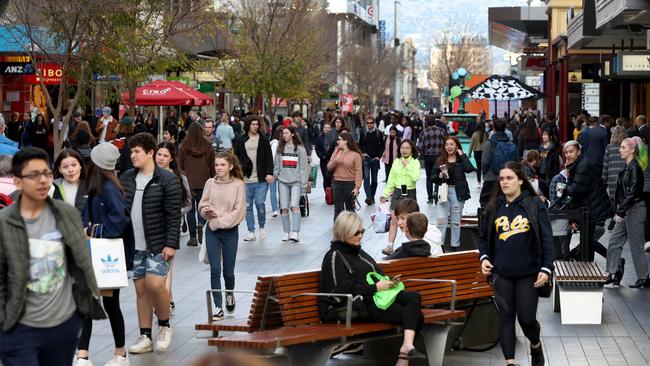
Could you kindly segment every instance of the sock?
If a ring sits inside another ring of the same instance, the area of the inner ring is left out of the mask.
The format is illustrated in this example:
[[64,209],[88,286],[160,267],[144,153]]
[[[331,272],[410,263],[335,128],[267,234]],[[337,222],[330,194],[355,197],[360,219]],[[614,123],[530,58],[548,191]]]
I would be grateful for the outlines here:
[[145,335],[150,339],[152,339],[152,329],[150,328],[140,328],[140,333],[141,335]]
[[169,327],[170,325],[169,323],[169,319],[163,320],[159,319],[158,322],[158,326],[160,327],[164,326],[165,327]]

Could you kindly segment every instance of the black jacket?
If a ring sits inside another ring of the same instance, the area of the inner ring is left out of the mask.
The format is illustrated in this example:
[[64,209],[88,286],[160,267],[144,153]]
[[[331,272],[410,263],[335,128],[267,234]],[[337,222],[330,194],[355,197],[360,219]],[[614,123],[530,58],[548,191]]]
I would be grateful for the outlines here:
[[417,257],[429,257],[431,254],[431,248],[430,244],[426,241],[421,239],[402,243],[402,245],[394,251],[394,253],[386,257],[386,259],[395,259]]
[[[546,206],[539,197],[531,195],[529,192],[525,191],[511,204],[520,204],[525,210],[528,221],[532,226],[533,236],[536,242],[530,244],[536,246],[530,250],[538,256],[538,268],[534,269],[536,272],[542,271],[546,272],[550,277],[553,272],[554,251],[553,234],[552,229]],[[506,200],[502,193],[498,195],[495,206],[488,206],[484,212],[481,220],[479,240],[479,247],[480,261],[487,259],[494,263],[497,235],[495,223],[498,208],[506,205]]]
[[359,145],[363,153],[368,155],[372,159],[376,158],[380,158],[383,154],[384,148],[384,136],[382,132],[376,129],[372,132],[365,132],[361,134]]
[[584,207],[588,209],[590,214],[590,220],[594,223],[600,224],[613,215],[609,199],[604,185],[602,179],[600,170],[591,162],[589,158],[581,154],[573,164],[568,166],[569,172],[569,176],[563,197],[565,202],[570,202],[570,208],[579,208]]
[[448,171],[450,179],[442,178],[439,177],[440,171],[439,165],[436,163],[433,168],[432,175],[432,181],[438,186],[443,183],[454,185],[458,201],[465,201],[471,198],[469,186],[466,177],[466,173],[469,173],[475,170],[468,158],[466,154],[459,156],[457,154],[457,163],[452,166],[451,169],[448,163]]
[[644,181],[643,171],[634,158],[630,163],[626,164],[625,168],[620,172],[618,176],[615,196],[616,214],[621,217],[625,217],[629,209],[637,202],[642,201]]
[[[333,241],[330,249],[326,254],[323,260],[321,269],[319,291],[321,293],[333,293],[359,295],[363,297],[364,303],[373,302],[372,298],[377,289],[376,285],[369,285],[366,281],[366,274],[372,271],[382,274],[384,273],[371,256],[361,249],[361,247],[352,245],[338,241]],[[346,304],[346,299],[339,297],[319,297],[318,302],[319,314],[322,320],[327,321],[334,321],[337,319],[336,312],[336,308]],[[344,257],[350,267],[349,271],[341,256]]]
[[[81,215],[84,210],[86,206],[88,198],[85,185],[84,180],[80,180],[78,189],[75,198],[74,205]],[[58,178],[54,183],[54,192],[52,198],[59,200],[64,201],[62,190],[63,190],[62,183],[62,178],[59,180]]]
[[[258,178],[258,182],[264,182],[267,175],[273,175],[274,165],[271,147],[267,138],[263,135],[259,133],[259,138],[257,150],[256,165],[257,174]],[[253,164],[246,151],[245,144],[250,138],[248,134],[246,133],[236,140],[234,144],[234,150],[240,162],[244,176],[248,178],[251,176],[253,168],[252,164]]]
[[[142,212],[147,250],[158,255],[165,247],[179,249],[181,217],[181,192],[182,188],[179,184],[178,179],[174,173],[156,166],[152,178],[145,188],[142,203]],[[134,168],[122,174],[120,178],[129,212],[131,212],[136,186],[136,177],[139,170]],[[132,227],[128,232],[132,241]]]

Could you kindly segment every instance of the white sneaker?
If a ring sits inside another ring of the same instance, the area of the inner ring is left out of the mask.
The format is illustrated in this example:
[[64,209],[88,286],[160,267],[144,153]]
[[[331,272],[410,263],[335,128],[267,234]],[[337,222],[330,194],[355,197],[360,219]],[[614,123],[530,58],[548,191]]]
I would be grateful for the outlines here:
[[114,355],[112,359],[105,363],[105,366],[130,366],[130,361],[127,356]]
[[297,232],[291,232],[289,235],[289,239],[294,242],[299,242],[299,233]]
[[272,217],[277,217],[278,215],[278,211],[276,210],[277,211],[272,211]]
[[644,246],[644,251],[646,252],[650,252],[650,241],[649,241],[645,243]]
[[215,322],[224,320],[225,317],[223,309],[219,307],[218,306],[215,310],[215,311],[212,316],[212,321]]
[[153,352],[153,342],[148,336],[144,335],[140,335],[136,342],[132,346],[128,348],[128,353],[139,354]]
[[290,240],[290,234],[288,233],[284,233],[283,238],[282,236],[282,241],[286,242]]
[[173,331],[171,327],[159,326],[156,339],[156,345],[155,347],[156,351],[163,352],[167,351],[171,343]]
[[93,366],[93,364],[89,359],[77,358],[75,360],[74,366]]
[[243,240],[246,241],[255,241],[256,239],[255,234],[253,232],[249,232],[243,236]]
[[267,237],[268,235],[265,229],[264,228],[260,228],[258,233],[259,233],[260,238],[263,239]]

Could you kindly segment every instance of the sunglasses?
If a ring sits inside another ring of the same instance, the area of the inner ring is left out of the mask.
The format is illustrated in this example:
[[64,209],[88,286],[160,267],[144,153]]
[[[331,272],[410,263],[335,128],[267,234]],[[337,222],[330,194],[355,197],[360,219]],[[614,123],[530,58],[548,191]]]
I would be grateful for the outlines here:
[[365,229],[363,228],[359,230],[354,233],[354,237],[355,236],[363,235],[365,233]]

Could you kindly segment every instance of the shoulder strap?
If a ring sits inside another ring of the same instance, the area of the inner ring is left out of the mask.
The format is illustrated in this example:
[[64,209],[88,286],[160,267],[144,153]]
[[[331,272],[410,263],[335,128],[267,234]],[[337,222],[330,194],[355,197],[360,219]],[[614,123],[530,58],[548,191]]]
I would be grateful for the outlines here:
[[354,274],[354,272],[351,267],[349,263],[345,257],[339,252],[341,251],[336,250],[335,252],[340,256],[346,268],[350,274]]

